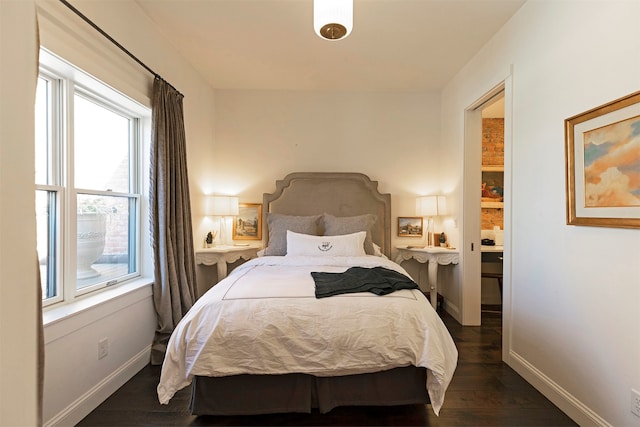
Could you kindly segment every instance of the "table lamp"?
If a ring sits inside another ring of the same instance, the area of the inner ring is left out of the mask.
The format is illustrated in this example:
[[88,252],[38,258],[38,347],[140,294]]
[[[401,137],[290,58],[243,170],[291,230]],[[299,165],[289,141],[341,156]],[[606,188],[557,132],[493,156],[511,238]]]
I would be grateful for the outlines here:
[[434,217],[446,214],[446,197],[441,195],[430,195],[428,196],[421,196],[416,199],[416,213],[418,216],[427,217],[428,224],[427,235],[427,244],[429,248],[435,246],[434,233]]
[[231,237],[232,217],[239,214],[239,206],[238,197],[228,196],[208,196],[206,212],[208,216],[220,217],[219,233],[220,243],[223,245],[231,245],[232,241]]

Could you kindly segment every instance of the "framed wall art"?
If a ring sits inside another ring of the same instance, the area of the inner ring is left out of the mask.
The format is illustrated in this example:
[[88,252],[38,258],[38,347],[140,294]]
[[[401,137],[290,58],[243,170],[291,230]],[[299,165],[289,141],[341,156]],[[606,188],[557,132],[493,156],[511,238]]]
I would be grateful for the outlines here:
[[233,240],[262,240],[262,204],[256,203],[239,203],[239,214],[234,218],[233,231]]
[[567,210],[567,224],[574,225],[632,228],[640,228],[640,91],[565,120],[566,184]]
[[398,226],[397,231],[398,237],[419,237],[423,236],[423,217],[398,217]]

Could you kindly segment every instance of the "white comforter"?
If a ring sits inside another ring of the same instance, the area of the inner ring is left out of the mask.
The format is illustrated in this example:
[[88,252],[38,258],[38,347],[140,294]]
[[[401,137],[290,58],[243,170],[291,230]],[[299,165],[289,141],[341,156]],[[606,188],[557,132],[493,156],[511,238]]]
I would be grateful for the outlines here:
[[218,377],[240,374],[264,374],[303,373],[319,376],[334,376],[367,373],[411,365],[428,368],[426,384],[434,412],[438,414],[457,363],[457,349],[445,326],[419,290],[401,290],[385,296],[378,296],[371,293],[355,293],[316,299],[312,271],[341,272],[354,265],[369,267],[382,266],[408,275],[402,267],[385,258],[373,256],[357,257],[304,257],[282,256],[257,258],[243,264],[199,299],[178,325],[170,338],[157,391],[160,402],[166,405],[177,391],[190,384],[194,375]]

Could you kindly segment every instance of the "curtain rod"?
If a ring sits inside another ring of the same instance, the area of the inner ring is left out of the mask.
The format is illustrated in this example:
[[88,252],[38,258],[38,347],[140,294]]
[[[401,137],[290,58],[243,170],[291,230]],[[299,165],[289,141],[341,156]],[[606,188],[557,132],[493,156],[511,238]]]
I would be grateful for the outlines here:
[[66,0],[61,0],[59,1],[67,7],[82,19],[93,28],[97,31],[141,66],[155,77],[164,81],[179,94],[183,96],[181,92],[176,89],[175,87],[165,80],[157,73],[139,59],[92,21],[85,15],[77,9]]

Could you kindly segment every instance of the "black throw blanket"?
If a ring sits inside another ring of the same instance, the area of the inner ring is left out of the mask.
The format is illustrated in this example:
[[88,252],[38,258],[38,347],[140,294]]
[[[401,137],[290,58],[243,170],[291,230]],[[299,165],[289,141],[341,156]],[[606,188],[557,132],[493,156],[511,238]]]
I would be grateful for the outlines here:
[[378,295],[385,295],[401,289],[419,289],[418,285],[408,277],[395,271],[386,268],[380,267],[367,268],[363,267],[352,267],[342,273],[318,272],[310,272],[315,282],[315,290],[316,298],[328,297],[341,294],[363,292],[371,292]]

